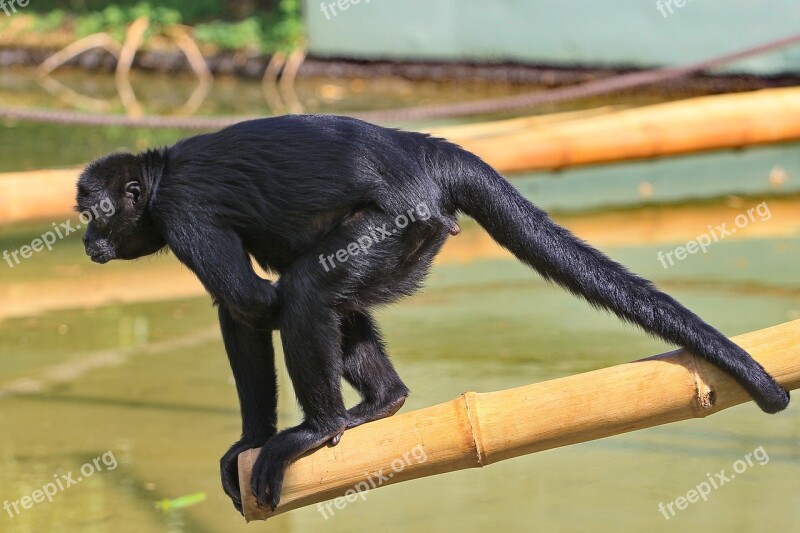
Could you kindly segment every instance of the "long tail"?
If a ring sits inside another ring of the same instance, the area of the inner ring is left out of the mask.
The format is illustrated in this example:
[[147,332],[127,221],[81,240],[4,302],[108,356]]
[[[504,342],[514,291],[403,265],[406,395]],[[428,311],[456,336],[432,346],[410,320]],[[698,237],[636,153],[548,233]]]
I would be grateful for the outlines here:
[[544,277],[583,297],[595,307],[610,310],[622,319],[638,325],[648,332],[687,349],[727,372],[748,392],[763,411],[773,413],[786,409],[790,395],[748,353],[672,298],[654,287],[652,283],[632,273],[552,221],[548,215],[528,201],[507,181],[487,164],[469,152],[459,152],[457,167],[462,175],[450,183],[453,203],[457,209],[476,219],[496,241]]

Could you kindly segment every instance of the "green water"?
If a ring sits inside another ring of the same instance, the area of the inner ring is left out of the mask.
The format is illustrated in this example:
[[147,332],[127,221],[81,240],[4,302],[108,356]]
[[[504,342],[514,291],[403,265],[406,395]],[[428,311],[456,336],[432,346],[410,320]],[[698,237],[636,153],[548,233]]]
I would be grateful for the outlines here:
[[[40,379],[45,388],[29,394],[0,398],[0,463],[2,499],[16,500],[50,481],[54,474],[77,471],[84,463],[111,450],[119,467],[98,473],[12,519],[0,513],[0,531],[237,531],[245,528],[218,488],[216,459],[237,434],[238,418],[235,395],[221,343],[214,335],[215,317],[206,297],[169,302],[116,305],[8,319],[0,323],[0,386],[23,378]],[[461,472],[383,488],[326,519],[313,507],[271,519],[270,531],[412,531],[481,531],[494,527],[502,531],[667,530],[707,525],[729,531],[758,531],[759,522],[789,529],[800,525],[796,504],[800,488],[800,416],[797,409],[769,418],[750,403],[703,421],[691,421],[508,461],[477,471]],[[379,314],[396,366],[413,392],[405,409],[419,408],[454,398],[464,390],[491,391],[591,370],[669,349],[663,345],[541,282],[511,260],[478,261],[435,268],[425,292]],[[800,297],[790,275],[800,258],[800,247],[789,241],[779,254],[772,240],[717,244],[718,263],[703,266],[690,289],[679,288],[669,291],[727,333],[734,334],[779,323],[800,316]],[[762,445],[770,461],[754,467],[668,521],[658,512],[658,503],[672,501],[706,479],[706,472],[730,471],[734,462]],[[680,287],[686,271],[664,271],[654,259],[655,250],[645,247],[613,250],[613,255],[663,285]],[[52,378],[52,369],[82,363],[102,355],[117,354],[111,362],[98,364],[73,377]],[[200,492],[208,495],[205,502],[164,513],[154,502]],[[725,256],[759,257],[750,271],[732,274],[725,268]],[[287,391],[282,396],[282,423],[291,424],[299,418]],[[766,286],[763,294],[740,288],[756,275]],[[119,268],[119,283],[125,283],[125,268]],[[78,248],[74,241],[62,243],[64,248]]]
[[[200,296],[181,300],[107,305],[86,310],[65,297],[62,310],[0,320],[0,503],[17,501],[48,483],[111,451],[117,467],[100,462],[95,474],[13,517],[0,508],[0,532],[135,532],[334,531],[454,531],[681,531],[701,528],[722,531],[797,530],[800,523],[800,411],[796,405],[778,416],[764,416],[750,403],[701,421],[689,421],[515,459],[478,470],[464,471],[382,488],[326,518],[313,506],[246,527],[219,488],[217,459],[236,437],[239,425],[235,392],[209,300]],[[466,390],[493,391],[600,368],[672,349],[541,281],[513,260],[476,258],[472,261],[435,267],[423,292],[378,313],[394,362],[412,392],[404,411],[451,400]],[[705,255],[692,256],[667,271],[656,261],[656,253],[675,245],[646,245],[606,250],[614,257],[653,280],[727,334],[737,334],[800,318],[800,287],[797,274],[800,246],[794,238],[766,238],[718,243]],[[145,144],[168,140],[179,133],[21,125],[0,128],[0,166],[7,170],[78,163],[116,145],[136,148],[139,134]],[[58,280],[63,287],[91,291],[90,277],[102,271],[128,286],[134,272],[149,272],[154,278],[179,267],[170,255],[130,264],[91,265],[83,256],[78,237],[61,241],[52,253],[38,255],[13,270],[0,263],[0,290],[18,283]],[[667,521],[659,510],[724,468],[729,476],[736,461],[762,447],[768,462],[756,464]],[[0,249],[14,248],[42,234],[49,222],[0,228]],[[565,173],[554,177],[570,181],[579,200],[601,192],[590,175]],[[291,425],[299,419],[286,373],[282,370],[281,425]],[[185,507],[165,511],[156,503],[196,494]],[[783,150],[769,154],[771,164],[791,165]],[[545,204],[562,192],[547,195],[546,186],[536,192]],[[35,291],[10,297],[34,301],[43,295]],[[701,162],[682,166],[681,174],[704,168]],[[717,181],[717,197],[726,194],[724,176]],[[464,240],[479,228],[465,223]],[[630,176],[627,185],[636,188],[636,176]],[[763,180],[760,168],[750,178]]]

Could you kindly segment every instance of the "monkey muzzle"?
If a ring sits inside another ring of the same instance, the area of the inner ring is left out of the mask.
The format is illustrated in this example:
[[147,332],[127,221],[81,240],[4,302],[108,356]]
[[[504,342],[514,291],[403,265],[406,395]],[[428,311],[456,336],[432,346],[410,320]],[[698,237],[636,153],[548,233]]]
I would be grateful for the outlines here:
[[85,251],[92,261],[99,264],[104,264],[114,259],[115,255],[114,251],[108,242],[103,240],[94,240],[88,239],[84,235],[84,243]]

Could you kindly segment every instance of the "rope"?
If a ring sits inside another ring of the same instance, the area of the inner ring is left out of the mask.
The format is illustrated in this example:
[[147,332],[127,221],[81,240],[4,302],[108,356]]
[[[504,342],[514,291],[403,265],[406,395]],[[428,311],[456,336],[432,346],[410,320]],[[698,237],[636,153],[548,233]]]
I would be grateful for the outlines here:
[[[800,42],[800,33],[741,51],[684,66],[670,67],[626,74],[561,88],[508,97],[472,102],[423,106],[402,109],[352,113],[348,115],[376,122],[393,121],[408,121],[505,112],[589,97],[680,78],[719,67],[746,58],[778,50]],[[73,125],[118,126],[196,130],[218,129],[242,121],[259,117],[253,116],[187,117],[165,116],[130,117],[123,115],[102,115],[66,110],[36,109],[0,106],[0,118]]]

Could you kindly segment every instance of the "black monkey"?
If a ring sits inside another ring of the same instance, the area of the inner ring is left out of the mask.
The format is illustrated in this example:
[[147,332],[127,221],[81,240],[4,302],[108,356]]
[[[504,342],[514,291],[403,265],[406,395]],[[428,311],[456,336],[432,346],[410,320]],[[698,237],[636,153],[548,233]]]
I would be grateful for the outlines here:
[[[766,413],[785,409],[790,397],[746,352],[667,295],[557,225],[480,158],[450,143],[424,134],[387,129],[350,118],[330,116],[287,116],[242,122],[217,132],[187,138],[170,147],[137,154],[111,154],[88,165],[78,183],[78,208],[84,210],[104,200],[114,202],[115,215],[91,222],[84,238],[87,253],[95,262],[142,257],[167,247],[198,276],[218,306],[223,339],[237,385],[242,418],[242,436],[221,459],[222,487],[242,511],[235,462],[241,450],[264,446],[253,471],[252,488],[260,505],[277,506],[286,465],[303,453],[330,441],[335,444],[346,429],[393,414],[402,406],[408,391],[391,364],[369,309],[415,292],[448,235],[458,233],[457,214],[473,216],[499,244],[551,281],[659,337],[682,346],[730,373]],[[305,417],[301,425],[277,432],[275,371],[271,332],[280,329],[288,370]],[[342,376],[361,394],[362,402],[348,410],[344,405],[339,383]],[[255,274],[249,259],[280,275],[279,288]],[[400,227],[397,219],[422,205],[428,215]],[[356,246],[367,236],[374,237],[369,249]]]

